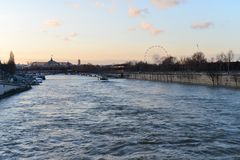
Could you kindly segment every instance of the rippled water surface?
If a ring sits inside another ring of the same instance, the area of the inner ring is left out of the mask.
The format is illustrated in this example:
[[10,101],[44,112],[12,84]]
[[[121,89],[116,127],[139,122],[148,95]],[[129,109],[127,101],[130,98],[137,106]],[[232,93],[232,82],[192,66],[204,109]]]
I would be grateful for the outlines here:
[[143,81],[127,80],[111,80],[108,82],[102,82],[90,77],[70,76],[56,75],[58,76],[48,76],[46,81],[41,85],[35,87],[31,90],[0,101],[0,159],[98,159],[217,159],[240,159],[240,91],[228,89],[185,85]]

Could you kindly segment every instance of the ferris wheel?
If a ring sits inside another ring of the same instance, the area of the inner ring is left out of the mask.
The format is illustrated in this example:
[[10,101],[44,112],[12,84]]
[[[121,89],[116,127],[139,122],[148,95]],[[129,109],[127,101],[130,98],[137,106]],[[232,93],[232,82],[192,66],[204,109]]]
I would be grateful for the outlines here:
[[168,56],[168,52],[167,51],[163,46],[159,45],[154,45],[150,47],[145,51],[144,58],[144,62],[148,63],[149,64],[158,64],[162,63],[162,60]]

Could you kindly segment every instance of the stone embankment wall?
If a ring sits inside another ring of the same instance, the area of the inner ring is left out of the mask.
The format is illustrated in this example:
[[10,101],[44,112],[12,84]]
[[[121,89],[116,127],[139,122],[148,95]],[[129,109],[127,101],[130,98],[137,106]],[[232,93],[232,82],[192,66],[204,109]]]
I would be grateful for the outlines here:
[[6,83],[0,82],[0,99],[5,98],[18,93],[29,90],[30,88],[31,90],[31,86],[25,85],[10,84]]
[[4,95],[3,94],[8,92],[12,90],[15,90],[19,88],[19,86],[10,85],[6,84],[0,84],[0,95]]
[[177,73],[129,73],[125,75],[125,77],[131,79],[144,80],[157,81],[173,83],[181,83],[190,84],[203,85],[216,86],[220,86],[236,88],[240,88],[240,74],[232,73],[229,74],[225,73],[190,73],[181,72]]

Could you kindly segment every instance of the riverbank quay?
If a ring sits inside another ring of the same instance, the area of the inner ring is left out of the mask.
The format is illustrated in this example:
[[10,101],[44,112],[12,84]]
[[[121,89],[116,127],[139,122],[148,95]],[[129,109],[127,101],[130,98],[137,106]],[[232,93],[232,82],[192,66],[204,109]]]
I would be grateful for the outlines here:
[[31,89],[32,87],[29,85],[18,84],[5,82],[4,81],[0,81],[0,100],[7,97],[23,92]]
[[216,73],[212,72],[206,73],[183,72],[151,72],[153,73],[147,72],[135,72],[130,73],[125,73],[124,76],[125,78],[129,79],[144,80],[155,81],[171,83],[179,83],[196,85],[217,86],[222,87],[235,88],[240,89],[240,74],[239,72],[231,73]]

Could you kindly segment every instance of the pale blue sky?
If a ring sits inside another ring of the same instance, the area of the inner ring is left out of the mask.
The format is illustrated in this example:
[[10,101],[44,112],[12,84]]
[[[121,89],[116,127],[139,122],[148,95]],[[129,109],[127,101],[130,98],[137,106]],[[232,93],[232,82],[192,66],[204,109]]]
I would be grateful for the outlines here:
[[145,50],[152,45],[159,44],[166,48],[169,54],[175,56],[189,56],[197,50],[196,44],[199,44],[201,50],[210,58],[223,51],[226,52],[231,49],[237,54],[235,58],[239,58],[240,49],[239,46],[240,38],[239,33],[240,23],[239,19],[240,11],[240,0],[71,0],[0,0],[0,59],[7,60],[10,51],[13,50],[18,63],[24,63],[34,61],[44,61],[49,59],[52,53],[54,58],[60,61],[69,61],[76,63],[79,57],[83,62],[98,63],[112,63],[123,62],[129,60],[143,60]]

